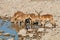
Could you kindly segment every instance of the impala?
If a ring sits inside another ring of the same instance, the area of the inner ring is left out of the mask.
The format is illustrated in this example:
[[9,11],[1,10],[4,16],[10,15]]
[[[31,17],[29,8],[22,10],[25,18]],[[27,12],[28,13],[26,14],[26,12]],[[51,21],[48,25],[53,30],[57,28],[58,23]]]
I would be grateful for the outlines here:
[[40,15],[40,14],[42,11],[38,13],[39,12],[35,11],[37,13],[41,23],[44,28],[46,22],[50,22],[52,25],[52,26],[56,27],[56,25],[55,21],[53,17],[54,16],[50,14]]

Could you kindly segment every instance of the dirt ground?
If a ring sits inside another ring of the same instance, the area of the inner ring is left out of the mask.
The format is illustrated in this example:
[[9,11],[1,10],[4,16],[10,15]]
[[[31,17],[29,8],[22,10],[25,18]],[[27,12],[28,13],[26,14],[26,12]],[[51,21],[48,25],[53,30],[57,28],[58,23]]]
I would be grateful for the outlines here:
[[53,30],[55,31],[53,31],[49,29],[46,30],[50,33],[45,34],[45,36],[43,36],[41,40],[60,40],[60,1],[58,0],[52,0],[54,1],[50,0],[0,0],[0,16],[5,16],[7,13],[7,16],[13,16],[15,12],[20,11],[24,12],[25,13],[36,13],[35,10],[37,10],[37,12],[42,11],[40,10],[44,11],[40,14],[48,14],[46,13],[51,14],[53,15],[57,25],[59,25]]

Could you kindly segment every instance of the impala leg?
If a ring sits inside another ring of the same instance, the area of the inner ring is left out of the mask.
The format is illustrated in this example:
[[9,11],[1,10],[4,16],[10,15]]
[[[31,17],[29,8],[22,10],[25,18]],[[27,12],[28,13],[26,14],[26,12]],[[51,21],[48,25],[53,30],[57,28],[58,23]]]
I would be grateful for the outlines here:
[[44,29],[45,25],[45,21],[41,21],[41,25]]
[[49,21],[51,22],[52,26],[55,26],[51,28],[56,28],[56,24],[54,20]]

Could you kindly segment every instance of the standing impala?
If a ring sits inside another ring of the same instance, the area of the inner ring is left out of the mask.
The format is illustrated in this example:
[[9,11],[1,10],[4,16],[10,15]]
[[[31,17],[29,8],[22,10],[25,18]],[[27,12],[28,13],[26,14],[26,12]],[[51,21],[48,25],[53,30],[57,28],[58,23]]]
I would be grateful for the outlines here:
[[[53,15],[50,14],[40,15],[41,14],[36,11],[34,12],[38,13],[39,18],[42,25],[44,27],[46,22],[50,22],[52,25],[52,26],[56,27],[56,24],[54,18],[53,20]],[[42,11],[41,10],[41,12],[42,12]]]
[[18,20],[23,21],[27,18],[28,18],[28,13],[27,15],[20,11],[17,11],[13,16],[11,19],[11,22],[17,22]]
[[[28,14],[26,14],[20,11],[17,11],[11,19],[11,22],[15,22],[14,23],[19,25],[20,26],[18,27],[23,26],[25,25],[27,21],[25,23],[26,18],[27,19],[30,21],[30,17],[29,19],[30,15]],[[30,22],[30,23],[31,23],[32,22]]]

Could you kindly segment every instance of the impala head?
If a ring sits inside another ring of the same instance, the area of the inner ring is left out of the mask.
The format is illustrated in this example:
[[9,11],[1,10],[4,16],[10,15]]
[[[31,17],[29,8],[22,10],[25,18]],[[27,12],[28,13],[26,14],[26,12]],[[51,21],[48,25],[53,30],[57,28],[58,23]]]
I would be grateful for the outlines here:
[[31,19],[30,18],[26,18],[28,19],[25,19],[25,23],[30,23]]

